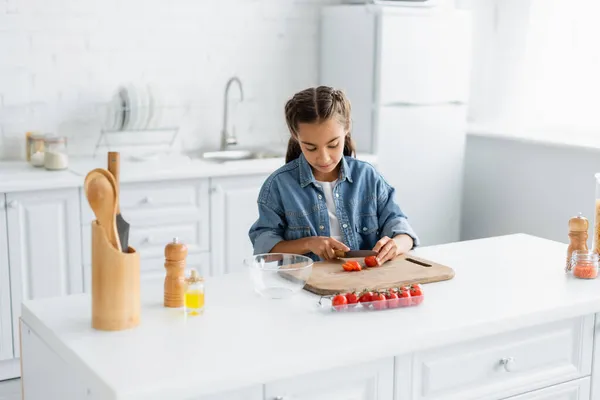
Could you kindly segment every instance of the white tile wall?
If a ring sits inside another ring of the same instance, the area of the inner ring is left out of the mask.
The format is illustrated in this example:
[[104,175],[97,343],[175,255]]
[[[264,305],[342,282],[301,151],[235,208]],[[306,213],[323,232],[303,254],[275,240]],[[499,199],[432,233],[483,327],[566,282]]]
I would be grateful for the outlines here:
[[[101,125],[102,105],[108,101],[118,85],[132,80],[159,84],[170,105],[190,105],[190,110],[181,121],[180,148],[217,147],[222,123],[224,87],[228,78],[236,74],[243,82],[246,101],[233,106],[239,140],[242,145],[276,141],[284,143],[287,136],[282,110],[286,99],[298,90],[317,83],[318,25],[318,8],[327,3],[336,3],[340,0],[12,0],[0,0],[0,158],[24,158],[24,135],[26,131],[37,130],[69,135],[71,153],[90,154]],[[232,98],[237,98],[237,92],[232,90]]]

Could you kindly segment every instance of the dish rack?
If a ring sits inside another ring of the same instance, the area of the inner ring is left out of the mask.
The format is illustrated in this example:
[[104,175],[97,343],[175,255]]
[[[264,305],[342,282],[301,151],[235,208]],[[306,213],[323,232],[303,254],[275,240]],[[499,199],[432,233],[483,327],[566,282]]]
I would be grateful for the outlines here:
[[94,149],[93,155],[95,158],[98,153],[99,149],[104,148],[108,151],[114,150],[114,147],[122,147],[133,146],[140,147],[144,146],[153,148],[160,147],[162,148],[167,147],[166,151],[171,151],[179,135],[180,129],[180,124],[162,124],[160,120],[155,121],[148,119],[146,123],[139,123],[132,124],[128,122],[127,116],[137,113],[141,115],[153,113],[166,114],[178,114],[178,120],[183,119],[189,112],[189,106],[165,106],[155,107],[151,109],[147,107],[132,107],[124,106],[115,108],[108,104],[108,113],[114,113],[122,117],[117,117],[117,121],[114,125],[101,128]]
[[154,148],[162,148],[162,152],[172,150],[180,131],[181,120],[185,118],[190,109],[190,105],[168,105],[163,103],[155,88],[150,85],[139,85],[130,84],[120,86],[114,94],[110,102],[105,104],[105,118],[93,151],[93,156],[96,157],[99,149],[105,147],[109,151],[113,151],[115,147],[135,146],[137,148],[145,147]]

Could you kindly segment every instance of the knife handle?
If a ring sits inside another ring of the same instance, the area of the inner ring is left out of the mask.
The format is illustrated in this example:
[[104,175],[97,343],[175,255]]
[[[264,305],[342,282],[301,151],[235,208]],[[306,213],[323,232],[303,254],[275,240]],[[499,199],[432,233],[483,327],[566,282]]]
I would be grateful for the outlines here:
[[[108,152],[108,171],[114,176],[116,185],[116,189],[117,199],[119,199],[120,185],[119,177],[120,171],[120,152]],[[117,203],[117,214],[120,214],[120,200]]]
[[345,256],[345,252],[342,250],[335,249],[334,252],[335,256],[339,258],[343,258]]

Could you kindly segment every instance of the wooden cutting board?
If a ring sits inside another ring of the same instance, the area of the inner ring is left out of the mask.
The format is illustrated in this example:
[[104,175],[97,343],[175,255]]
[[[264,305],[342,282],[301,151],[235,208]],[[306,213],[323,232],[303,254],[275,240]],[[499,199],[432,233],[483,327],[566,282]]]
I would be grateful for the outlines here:
[[416,283],[424,284],[452,279],[456,273],[450,267],[411,255],[403,255],[386,263],[382,266],[373,268],[364,268],[363,259],[355,259],[363,264],[363,271],[345,271],[342,266],[346,259],[327,262],[318,262],[314,264],[311,275],[304,289],[319,295],[328,295],[355,290],[360,291],[366,288],[371,290],[391,288]]

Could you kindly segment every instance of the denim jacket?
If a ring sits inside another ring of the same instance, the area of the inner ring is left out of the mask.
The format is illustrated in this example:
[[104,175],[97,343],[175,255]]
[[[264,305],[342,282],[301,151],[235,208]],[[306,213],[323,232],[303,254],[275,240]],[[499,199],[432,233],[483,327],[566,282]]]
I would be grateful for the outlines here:
[[[259,218],[249,230],[249,236],[254,248],[254,254],[269,253],[278,242],[298,239],[311,236],[330,236],[329,217],[324,193],[314,177],[312,170],[302,153],[299,158],[284,165],[269,176],[261,188],[258,199]],[[344,243],[352,250],[371,250],[380,238],[387,236],[391,238],[399,234],[407,234],[413,239],[415,247],[419,245],[419,240],[402,211],[394,200],[395,189],[389,185],[373,166],[368,163],[347,156],[342,159],[339,178],[334,188],[336,211]],[[311,253],[306,255],[318,262],[319,257]]]

